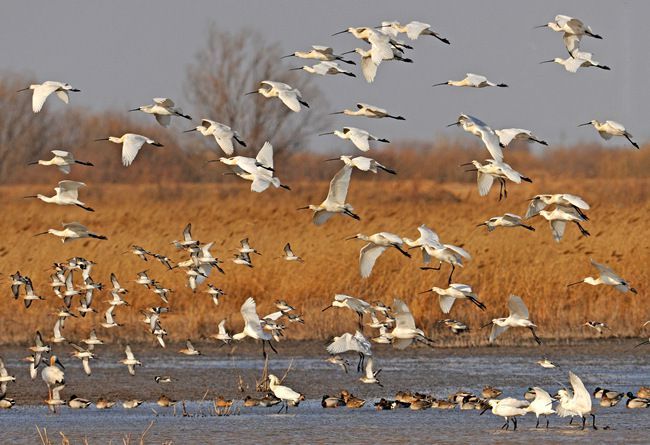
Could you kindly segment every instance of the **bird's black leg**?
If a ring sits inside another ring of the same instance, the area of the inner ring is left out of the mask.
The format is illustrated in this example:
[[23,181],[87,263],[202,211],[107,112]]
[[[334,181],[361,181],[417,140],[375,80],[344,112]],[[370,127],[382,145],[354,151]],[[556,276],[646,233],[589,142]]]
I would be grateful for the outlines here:
[[275,348],[272,344],[270,340],[266,341],[268,342],[269,346],[274,352],[275,353],[277,354],[277,350]]
[[514,417],[512,418],[514,426],[513,431],[516,431],[517,427],[517,422],[516,417]]
[[581,430],[584,430],[585,428],[586,421],[586,417],[584,416],[582,416],[582,425]]
[[281,413],[284,407],[284,403],[285,403],[283,400],[280,406],[280,410],[277,413],[277,414]]
[[538,428],[539,426],[539,418],[538,416],[537,421],[535,428]]
[[546,427],[548,430],[549,426],[549,420],[548,415],[545,415],[546,419]]
[[594,430],[598,429],[595,424],[595,414],[592,413],[591,415],[592,419],[592,426]]
[[505,180],[506,179],[502,179],[503,183],[503,187],[504,199],[507,198],[507,184]]
[[453,264],[451,264],[451,271],[448,280],[448,287],[451,283],[452,279],[455,268],[455,265]]

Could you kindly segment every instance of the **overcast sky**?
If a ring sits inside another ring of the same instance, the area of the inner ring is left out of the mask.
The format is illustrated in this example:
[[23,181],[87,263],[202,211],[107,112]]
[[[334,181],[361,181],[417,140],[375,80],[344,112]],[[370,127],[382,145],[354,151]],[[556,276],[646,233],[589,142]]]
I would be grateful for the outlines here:
[[[460,130],[444,128],[462,112],[477,116],[494,128],[513,127],[528,128],[553,144],[600,140],[594,129],[575,126],[594,118],[621,121],[640,141],[650,137],[647,112],[650,107],[650,65],[647,20],[650,15],[650,1],[492,1],[474,0],[452,1],[310,1],[230,1],[200,0],[112,1],[5,1],[0,19],[0,70],[32,73],[38,80],[61,80],[83,90],[72,98],[72,102],[97,109],[109,108],[126,109],[150,102],[152,97],[170,97],[192,115],[184,91],[186,66],[204,43],[210,22],[225,30],[256,29],[271,41],[279,41],[287,53],[316,44],[330,45],[342,53],[362,44],[349,35],[330,35],[349,26],[377,26],[382,20],[423,21],[451,41],[450,47],[429,36],[414,42],[415,50],[409,53],[415,64],[383,63],[373,84],[368,84],[360,77],[337,76],[317,79],[334,111],[362,100],[406,117],[406,122],[340,117],[338,126],[348,124],[370,130],[378,136],[396,140],[405,138],[430,139],[443,135],[456,136]],[[566,55],[560,34],[547,29],[532,29],[553,19],[556,13],[579,17],[605,39],[584,38],[582,47],[613,71],[586,68],[573,75],[556,64],[539,65],[540,61]],[[507,83],[511,88],[472,89],[445,87],[431,88],[431,83],[463,78],[466,72],[483,74],[493,81]]]

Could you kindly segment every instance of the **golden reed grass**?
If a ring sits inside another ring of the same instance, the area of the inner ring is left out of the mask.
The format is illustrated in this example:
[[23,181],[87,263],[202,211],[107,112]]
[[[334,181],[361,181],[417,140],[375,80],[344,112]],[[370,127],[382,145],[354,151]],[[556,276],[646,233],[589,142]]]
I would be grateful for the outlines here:
[[[25,195],[48,191],[43,185],[0,186],[3,208],[0,214],[0,270],[5,277],[3,309],[0,313],[1,343],[30,341],[37,329],[49,337],[55,319],[50,313],[62,304],[51,292],[48,279],[51,264],[78,255],[97,262],[91,276],[107,285],[112,271],[130,291],[126,298],[133,306],[116,308],[116,320],[125,326],[107,330],[99,327],[109,294],[105,291],[96,294],[93,305],[99,313],[68,321],[63,335],[70,340],[82,339],[93,326],[102,338],[152,342],[137,310],[162,303],[155,294],[133,283],[137,272],[148,268],[150,276],[175,290],[170,299],[171,312],[162,318],[171,340],[196,339],[215,333],[217,322],[226,317],[229,329],[240,329],[239,305],[250,295],[256,298],[261,315],[273,311],[276,298],[290,301],[304,317],[306,325],[291,324],[286,332],[290,339],[320,339],[354,329],[357,316],[343,309],[321,312],[337,292],[390,304],[395,296],[404,299],[411,307],[418,325],[442,344],[484,344],[488,333],[479,327],[494,317],[506,315],[506,299],[511,292],[524,298],[543,338],[556,340],[596,336],[581,325],[588,320],[606,321],[612,329],[603,335],[634,336],[643,334],[641,324],[650,317],[646,294],[650,281],[649,269],[650,212],[648,175],[602,174],[577,174],[559,179],[540,168],[528,173],[535,183],[509,186],[509,197],[498,203],[496,189],[487,197],[479,198],[473,180],[441,182],[427,179],[409,179],[408,175],[387,178],[354,172],[348,198],[362,218],[360,222],[338,216],[320,228],[312,225],[310,212],[295,210],[299,206],[322,201],[327,191],[327,180],[292,180],[292,192],[272,189],[262,194],[250,193],[247,183],[167,183],[162,177],[158,184],[125,185],[92,183],[82,191],[82,199],[96,210],[95,214],[21,198]],[[432,294],[417,294],[433,285],[445,288],[449,267],[437,272],[418,270],[422,259],[415,250],[410,260],[391,250],[380,257],[369,279],[360,279],[358,268],[359,241],[343,241],[349,235],[387,231],[416,239],[417,226],[424,223],[438,232],[444,242],[464,246],[474,258],[455,273],[453,281],[470,284],[487,306],[486,313],[465,302],[457,302],[448,317],[442,314]],[[580,195],[593,205],[586,226],[593,236],[582,238],[576,228],[569,226],[563,242],[554,243],[546,220],[534,219],[535,233],[520,229],[500,229],[490,234],[475,225],[488,218],[508,212],[524,215],[528,198],[538,193],[568,192]],[[132,242],[176,260],[186,257],[169,244],[191,221],[194,237],[204,242],[216,241],[212,252],[224,261],[225,275],[213,274],[208,281],[227,291],[219,306],[214,306],[202,285],[195,294],[186,287],[185,274],[178,270],[168,271],[157,261],[145,262],[125,252]],[[582,285],[567,289],[566,284],[594,273],[589,264],[589,258],[610,265],[637,288],[640,294],[620,294],[610,287]],[[109,241],[81,240],[64,245],[53,236],[33,237],[35,233],[74,219],[84,223],[95,232],[108,235]],[[7,276],[17,270],[31,277],[38,293],[48,298],[26,310],[21,301],[11,298]],[[255,268],[239,267],[230,261],[240,239],[246,236],[263,255],[253,257]],[[467,322],[473,331],[458,340],[442,329],[435,321],[449,317]],[[617,153],[632,172],[648,165],[647,155],[636,152]],[[287,241],[306,263],[286,263],[279,258]],[[399,153],[388,152],[386,164],[399,170]],[[322,164],[322,177],[330,177],[339,165]],[[431,167],[440,170],[458,168],[456,160]],[[548,167],[557,170],[569,167],[565,164]],[[633,155],[644,161],[641,165],[633,162]],[[404,171],[414,167],[410,160]]]

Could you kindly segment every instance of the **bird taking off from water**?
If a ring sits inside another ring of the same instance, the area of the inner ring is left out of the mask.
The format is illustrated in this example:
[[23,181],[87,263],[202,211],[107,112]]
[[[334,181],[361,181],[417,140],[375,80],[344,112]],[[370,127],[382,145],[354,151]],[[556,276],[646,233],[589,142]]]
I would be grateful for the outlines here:
[[41,84],[33,84],[26,88],[17,91],[19,92],[29,90],[33,90],[32,101],[32,108],[34,113],[40,112],[46,100],[50,94],[55,93],[60,100],[67,104],[69,103],[69,92],[79,92],[80,90],[72,87],[70,84],[56,81],[46,81]]

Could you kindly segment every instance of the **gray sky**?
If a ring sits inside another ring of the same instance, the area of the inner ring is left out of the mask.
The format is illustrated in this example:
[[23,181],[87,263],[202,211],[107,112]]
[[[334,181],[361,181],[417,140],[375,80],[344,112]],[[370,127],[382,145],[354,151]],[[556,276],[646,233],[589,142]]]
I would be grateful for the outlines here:
[[[458,137],[460,130],[444,128],[462,112],[478,116],[494,128],[513,127],[527,128],[552,143],[600,140],[593,128],[575,128],[578,124],[594,118],[621,121],[640,142],[650,137],[646,114],[650,101],[647,22],[650,12],[650,1],[492,1],[474,0],[452,1],[266,1],[174,1],[170,0],[93,2],[84,0],[34,1],[4,1],[0,24],[1,71],[29,72],[40,80],[64,80],[83,91],[73,96],[72,102],[96,109],[126,109],[150,102],[151,97],[171,97],[192,115],[184,94],[185,70],[198,48],[204,45],[207,27],[212,20],[222,29],[235,31],[245,27],[255,28],[271,41],[280,41],[287,53],[316,44],[327,44],[342,52],[365,45],[348,35],[330,35],[349,26],[378,25],[382,20],[423,21],[451,41],[450,47],[427,36],[414,42],[413,64],[383,63],[373,84],[344,76],[317,78],[334,111],[362,100],[406,117],[406,122],[340,117],[338,127],[346,124],[368,129],[378,136],[396,140],[407,138],[429,139],[444,135]],[[584,38],[582,47],[613,70],[584,69],[573,75],[557,64],[538,65],[538,61],[566,56],[560,33],[532,27],[550,21],[558,13],[581,18],[605,39]],[[493,81],[508,83],[510,88],[474,89],[430,86],[436,82],[463,78],[466,72],[483,74]]]

